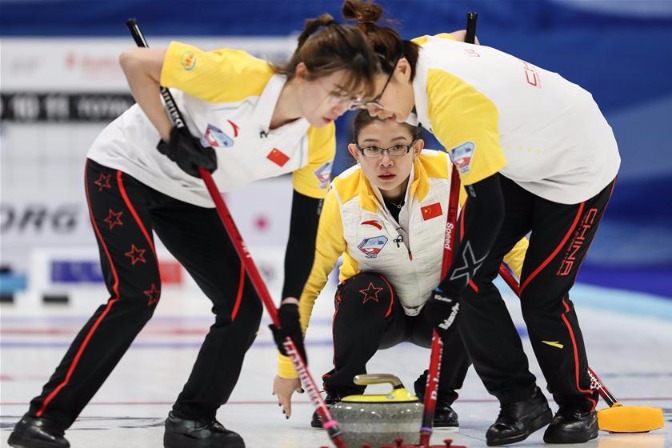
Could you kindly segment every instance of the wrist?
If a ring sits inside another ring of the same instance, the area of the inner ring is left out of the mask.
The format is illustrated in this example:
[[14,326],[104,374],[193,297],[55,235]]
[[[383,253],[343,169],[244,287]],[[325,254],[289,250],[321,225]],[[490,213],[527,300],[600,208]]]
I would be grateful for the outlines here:
[[286,297],[281,301],[281,305],[286,304],[294,304],[298,305],[299,301],[297,298],[293,297]]

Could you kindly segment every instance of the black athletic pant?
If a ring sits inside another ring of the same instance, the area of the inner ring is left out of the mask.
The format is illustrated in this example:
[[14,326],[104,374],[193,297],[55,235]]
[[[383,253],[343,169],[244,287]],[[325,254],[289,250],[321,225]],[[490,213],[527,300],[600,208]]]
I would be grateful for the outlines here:
[[[261,303],[244,271],[239,258],[214,208],[202,208],[174,199],[148,187],[123,172],[107,168],[89,160],[87,164],[85,182],[91,220],[98,244],[105,281],[110,297],[106,304],[101,305],[79,333],[40,395],[32,400],[29,413],[46,418],[65,429],[70,426],[113,370],[136,336],[152,316],[160,299],[161,286],[157,258],[152,235],[154,231],[168,249],[186,269],[213,304],[214,321],[203,343],[190,376],[173,408],[175,413],[184,418],[214,418],[218,407],[227,401],[239,377],[244,356],[255,338],[261,319]],[[146,371],[146,380],[151,383],[153,374]]]
[[504,222],[494,245],[485,261],[464,291],[460,311],[460,329],[475,367],[487,390],[504,404],[528,399],[535,387],[535,377],[530,372],[519,336],[499,292],[493,283],[503,258],[519,240],[530,232],[529,246],[522,269],[520,303],[530,339],[536,356],[551,393],[558,404],[586,410],[594,409],[599,394],[591,389],[586,352],[579,324],[569,292],[575,280],[579,266],[584,259],[610,197],[615,180],[593,198],[575,205],[560,204],[543,199],[525,190],[507,178],[500,176],[506,206]]
[[[365,388],[354,384],[353,376],[366,373],[366,364],[379,349],[387,349],[405,341],[427,348],[431,347],[433,326],[425,316],[424,308],[418,316],[406,316],[394,289],[384,276],[376,273],[359,273],[339,285],[335,298],[335,311],[333,323],[334,369],[323,376],[324,386],[327,393],[343,396],[353,394],[361,394]],[[444,341],[440,374],[439,395],[442,402],[450,405],[458,396],[455,390],[461,388],[470,364],[470,360],[458,333]],[[420,373],[427,368],[429,364],[417,366]]]

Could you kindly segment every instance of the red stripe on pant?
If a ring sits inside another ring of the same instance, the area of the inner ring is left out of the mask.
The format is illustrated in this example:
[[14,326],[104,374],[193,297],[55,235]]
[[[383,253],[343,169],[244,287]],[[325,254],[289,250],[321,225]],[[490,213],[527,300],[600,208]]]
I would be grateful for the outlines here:
[[90,197],[88,179],[88,173],[85,171],[85,185],[90,217],[93,229],[104,250],[114,278],[114,283],[112,288],[113,294],[106,307],[87,334],[68,369],[64,379],[45,399],[36,413],[37,418],[41,416],[49,404],[62,388],[67,385],[83,353],[96,330],[111,308],[120,298],[118,286],[119,286],[119,277],[106,244],[97,225],[91,210]]

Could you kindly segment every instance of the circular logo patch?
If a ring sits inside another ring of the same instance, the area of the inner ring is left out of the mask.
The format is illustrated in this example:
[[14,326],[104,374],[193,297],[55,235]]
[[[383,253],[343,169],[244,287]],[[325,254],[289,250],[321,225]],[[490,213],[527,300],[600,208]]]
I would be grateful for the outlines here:
[[195,67],[196,63],[196,56],[193,51],[185,51],[182,56],[181,61],[181,65],[185,70],[189,71],[193,69]]

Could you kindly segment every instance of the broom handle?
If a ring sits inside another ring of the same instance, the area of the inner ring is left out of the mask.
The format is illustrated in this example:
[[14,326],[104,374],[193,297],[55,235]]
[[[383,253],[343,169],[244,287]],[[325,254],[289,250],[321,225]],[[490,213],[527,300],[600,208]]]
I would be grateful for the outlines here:
[[[437,331],[433,330],[430,358],[430,362],[425,389],[424,406],[420,433],[419,448],[428,447],[433,430],[433,419],[437,403],[441,361],[443,349],[443,342]],[[451,266],[456,238],[456,230],[459,202],[460,178],[457,168],[453,163],[451,174],[451,182],[445,234],[441,276],[441,280],[445,277]],[[468,12],[467,19],[465,42],[475,44],[476,26],[478,16],[477,12]]]

